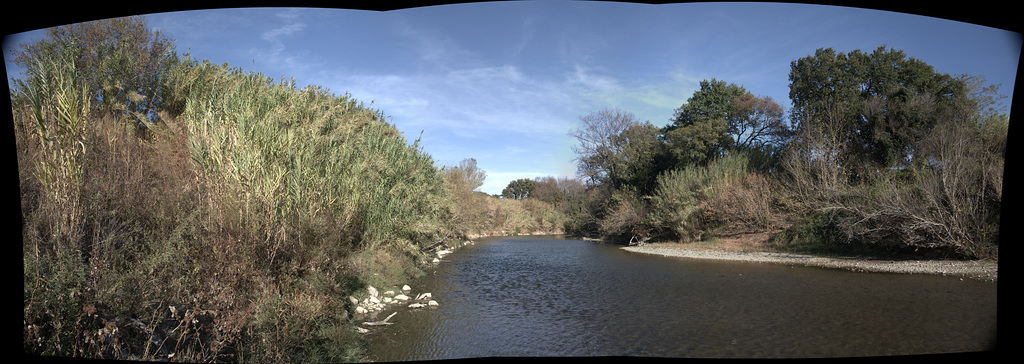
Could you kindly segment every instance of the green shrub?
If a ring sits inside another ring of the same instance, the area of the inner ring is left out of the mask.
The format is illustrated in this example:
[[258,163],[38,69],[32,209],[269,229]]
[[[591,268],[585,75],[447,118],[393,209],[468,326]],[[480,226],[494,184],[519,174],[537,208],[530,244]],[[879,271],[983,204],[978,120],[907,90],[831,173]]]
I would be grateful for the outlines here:
[[707,205],[724,187],[740,181],[748,172],[748,161],[744,154],[734,154],[713,160],[707,167],[690,167],[670,171],[658,176],[658,185],[651,200],[653,210],[649,217],[650,224],[668,237],[683,240],[699,239],[709,221],[704,215],[708,209]]

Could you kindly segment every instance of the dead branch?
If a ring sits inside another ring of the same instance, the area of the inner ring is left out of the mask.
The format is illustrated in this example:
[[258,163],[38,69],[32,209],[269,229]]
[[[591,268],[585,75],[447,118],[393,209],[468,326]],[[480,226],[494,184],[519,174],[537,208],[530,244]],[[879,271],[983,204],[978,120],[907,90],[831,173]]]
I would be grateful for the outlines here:
[[393,316],[398,313],[396,312],[393,313],[383,320],[379,321],[368,322],[364,322],[364,325],[372,326],[385,325],[389,325],[394,324],[387,321]]

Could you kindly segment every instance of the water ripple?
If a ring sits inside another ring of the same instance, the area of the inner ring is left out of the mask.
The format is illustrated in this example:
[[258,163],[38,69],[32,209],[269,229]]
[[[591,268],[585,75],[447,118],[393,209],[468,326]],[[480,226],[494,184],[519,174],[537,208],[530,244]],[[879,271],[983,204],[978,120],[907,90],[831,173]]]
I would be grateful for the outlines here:
[[646,356],[669,357],[816,357],[897,355],[985,350],[995,344],[995,284],[931,276],[855,273],[824,269],[751,263],[713,262],[632,254],[604,244],[547,237],[485,239],[449,255],[434,274],[417,283],[441,302],[441,307],[406,313],[391,333],[371,338],[370,354],[384,361],[447,359],[498,356]]

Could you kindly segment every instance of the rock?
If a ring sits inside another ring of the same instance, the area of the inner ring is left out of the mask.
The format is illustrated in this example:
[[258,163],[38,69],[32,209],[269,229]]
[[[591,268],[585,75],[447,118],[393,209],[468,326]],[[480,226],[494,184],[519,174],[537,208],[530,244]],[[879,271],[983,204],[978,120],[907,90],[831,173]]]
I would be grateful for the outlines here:
[[367,290],[370,296],[372,297],[376,297],[378,296],[378,292],[377,289],[372,286],[368,286]]
[[361,327],[357,327],[355,328],[357,333],[364,334],[369,332],[369,330]]
[[371,296],[370,298],[369,296],[369,302],[372,304],[378,304],[381,302],[379,298],[375,296]]
[[385,296],[382,300],[383,303],[390,303],[394,300],[390,297]]
[[365,308],[361,306],[357,306],[355,310],[356,313],[360,314],[364,314],[368,312]]
[[431,294],[428,292],[424,293],[422,293],[416,296],[418,297],[414,298],[417,300],[427,299],[431,298]]
[[434,258],[432,261],[432,263],[436,263],[435,264],[440,262],[441,261],[437,258]]
[[407,285],[403,285],[402,290],[405,291],[409,291],[412,289]]
[[426,304],[429,306],[437,306],[439,305],[438,302],[434,301],[435,300],[431,300]]
[[396,300],[407,300],[411,299],[407,296],[403,294],[399,294],[401,295],[397,295],[393,298]]
[[421,303],[414,303],[407,306],[410,308],[419,308],[426,307],[426,305]]
[[394,296],[394,294],[395,294],[393,290],[389,290],[384,292],[384,295],[389,296]]
[[355,298],[351,296],[348,297],[350,301],[353,305],[358,305],[359,302],[358,299]]

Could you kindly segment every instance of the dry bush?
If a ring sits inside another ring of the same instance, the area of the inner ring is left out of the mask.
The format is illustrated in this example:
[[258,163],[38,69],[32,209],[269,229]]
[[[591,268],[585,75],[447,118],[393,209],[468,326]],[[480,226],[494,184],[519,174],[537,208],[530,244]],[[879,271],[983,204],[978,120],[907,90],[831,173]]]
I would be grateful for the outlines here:
[[600,221],[601,231],[603,236],[614,239],[618,239],[632,243],[636,241],[647,241],[651,236],[651,230],[645,223],[646,209],[642,202],[631,196],[623,196],[618,198],[618,202],[613,204]]
[[708,225],[715,227],[713,232],[717,235],[726,235],[764,231],[774,229],[779,225],[778,214],[773,208],[773,194],[770,181],[764,176],[757,173],[748,172],[740,181],[716,187],[715,196],[707,202],[706,209]]
[[977,128],[957,122],[942,122],[923,142],[923,146],[933,162],[931,166],[903,172],[914,172],[910,177],[888,174],[881,175],[869,184],[858,186],[822,208],[826,211],[841,211],[849,215],[844,224],[848,236],[862,241],[884,243],[904,249],[925,249],[955,254],[964,257],[994,257],[997,253],[997,245],[1003,162],[1001,155],[989,153]]

